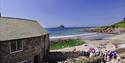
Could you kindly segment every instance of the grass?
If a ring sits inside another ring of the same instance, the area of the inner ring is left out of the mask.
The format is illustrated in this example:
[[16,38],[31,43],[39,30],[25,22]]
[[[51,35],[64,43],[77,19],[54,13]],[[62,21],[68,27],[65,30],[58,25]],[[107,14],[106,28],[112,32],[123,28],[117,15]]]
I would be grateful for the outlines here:
[[116,23],[109,26],[104,26],[98,27],[95,29],[100,30],[113,30],[119,28],[124,28],[125,30],[125,20],[123,20],[121,21]]
[[122,21],[112,25],[110,26],[114,28],[120,28],[118,27],[122,28],[125,28],[125,20],[122,20]]
[[55,49],[59,49],[69,47],[76,46],[86,43],[82,41],[77,39],[70,39],[68,40],[64,40],[61,42],[57,42],[52,44],[50,47],[51,50]]

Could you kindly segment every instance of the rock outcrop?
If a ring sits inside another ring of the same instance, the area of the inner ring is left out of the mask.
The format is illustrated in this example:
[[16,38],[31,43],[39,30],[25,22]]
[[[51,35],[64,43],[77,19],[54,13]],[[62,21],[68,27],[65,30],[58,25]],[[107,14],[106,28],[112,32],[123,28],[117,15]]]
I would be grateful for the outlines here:
[[56,27],[59,28],[65,28],[65,26],[63,25],[58,26],[60,27]]
[[95,28],[91,29],[88,29],[88,31],[95,32],[105,33],[114,34],[118,34],[124,32],[125,32],[125,29],[123,28],[106,28],[108,29],[102,28]]
[[87,28],[88,31],[97,32],[105,33],[118,34],[124,32],[125,32],[125,17],[123,20],[110,26],[105,26],[99,27],[88,29]]

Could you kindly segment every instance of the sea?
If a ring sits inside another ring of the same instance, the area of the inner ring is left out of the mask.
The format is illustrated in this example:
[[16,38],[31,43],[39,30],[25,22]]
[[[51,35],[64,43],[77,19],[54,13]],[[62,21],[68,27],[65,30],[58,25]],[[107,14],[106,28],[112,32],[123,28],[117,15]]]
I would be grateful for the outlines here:
[[65,28],[46,28],[46,29],[49,33],[51,38],[52,37],[58,37],[62,36],[60,37],[65,36],[69,36],[82,34],[83,35],[85,39],[94,40],[106,39],[106,38],[111,36],[112,35],[108,34],[93,32],[88,31],[85,29],[94,28],[96,27],[67,27]]

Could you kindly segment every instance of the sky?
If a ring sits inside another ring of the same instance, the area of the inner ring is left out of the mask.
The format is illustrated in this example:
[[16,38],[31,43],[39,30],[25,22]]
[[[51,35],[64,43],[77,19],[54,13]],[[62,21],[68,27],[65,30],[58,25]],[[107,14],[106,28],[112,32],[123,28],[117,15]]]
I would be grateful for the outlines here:
[[4,16],[14,17],[23,18],[36,20],[44,27],[58,27],[59,25],[63,25],[67,27],[84,27],[99,26],[110,25],[117,22],[121,20],[125,17],[125,0],[0,0],[0,11],[3,17]]

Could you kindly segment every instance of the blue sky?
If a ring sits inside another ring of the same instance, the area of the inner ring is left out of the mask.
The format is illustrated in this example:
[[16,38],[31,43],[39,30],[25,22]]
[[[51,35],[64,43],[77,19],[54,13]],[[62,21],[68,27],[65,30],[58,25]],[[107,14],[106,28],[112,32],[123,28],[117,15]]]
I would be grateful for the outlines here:
[[94,26],[98,26],[109,25],[117,22],[121,20],[122,20],[123,17],[125,17],[125,0],[0,0],[0,11],[2,14],[2,16],[6,16],[22,18],[33,19],[37,20],[42,26],[47,27],[56,27],[62,24],[68,27],[79,27]]

